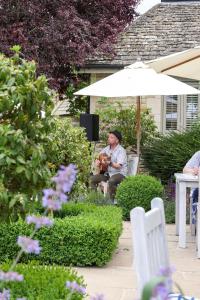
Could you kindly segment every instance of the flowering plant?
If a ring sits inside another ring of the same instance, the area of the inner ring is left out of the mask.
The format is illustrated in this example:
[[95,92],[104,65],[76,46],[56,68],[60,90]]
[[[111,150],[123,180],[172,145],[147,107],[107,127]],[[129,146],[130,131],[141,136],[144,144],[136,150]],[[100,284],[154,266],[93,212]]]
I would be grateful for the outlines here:
[[184,296],[182,291],[180,287],[177,283],[174,283],[176,286],[179,292],[178,294],[172,294],[171,291],[173,282],[172,279],[172,273],[174,272],[174,268],[161,268],[159,274],[155,277],[150,280],[144,287],[142,292],[142,296],[141,300],[167,300],[171,299],[184,300],[193,300],[195,299],[191,297],[189,298]]
[[[53,217],[49,218],[47,216],[49,212],[53,213],[53,212],[61,209],[63,204],[67,202],[68,198],[68,194],[71,190],[76,178],[77,170],[74,164],[70,164],[68,167],[61,166],[56,176],[51,179],[55,185],[55,189],[51,189],[53,188],[43,190],[43,194],[42,203],[44,210],[43,216],[30,215],[26,217],[26,222],[29,224],[34,224],[34,229],[32,233],[29,237],[23,236],[19,236],[17,240],[17,245],[21,248],[18,253],[11,266],[9,270],[6,272],[0,270],[0,300],[7,300],[11,299],[11,291],[4,288],[3,283],[10,281],[16,281],[20,282],[24,280],[24,276],[14,271],[14,267],[15,268],[23,253],[32,253],[38,255],[42,250],[38,240],[34,240],[33,238],[35,234],[41,227],[46,226],[53,226]],[[66,281],[66,288],[70,291],[66,299],[67,300],[71,300],[75,292],[83,296],[86,296],[86,290],[84,286],[80,286],[77,282],[73,281],[74,282]],[[103,295],[98,295],[90,299],[95,300],[103,300]],[[17,298],[17,300],[25,300],[25,298]]]

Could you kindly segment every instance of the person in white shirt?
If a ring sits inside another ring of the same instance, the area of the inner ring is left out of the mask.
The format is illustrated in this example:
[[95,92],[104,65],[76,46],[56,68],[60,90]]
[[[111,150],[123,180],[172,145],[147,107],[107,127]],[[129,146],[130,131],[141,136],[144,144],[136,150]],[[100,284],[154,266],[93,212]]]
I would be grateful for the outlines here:
[[[108,181],[109,193],[111,199],[114,200],[115,195],[117,186],[125,177],[127,174],[127,158],[126,151],[120,144],[122,140],[122,136],[120,132],[116,130],[109,132],[108,137],[108,146],[103,149],[100,153],[101,154],[105,154],[110,158],[107,163],[107,171],[104,172],[100,174],[94,175],[91,177],[91,181],[90,184],[92,189],[96,190],[97,188],[98,183],[102,181]],[[96,166],[99,167],[101,162],[99,161],[101,160],[96,160]]]
[[[191,174],[193,175],[197,175],[199,174],[200,164],[200,151],[197,151],[189,160],[186,164],[183,170],[183,173]],[[198,202],[198,188],[195,188],[192,194],[192,198],[193,202],[194,203]]]

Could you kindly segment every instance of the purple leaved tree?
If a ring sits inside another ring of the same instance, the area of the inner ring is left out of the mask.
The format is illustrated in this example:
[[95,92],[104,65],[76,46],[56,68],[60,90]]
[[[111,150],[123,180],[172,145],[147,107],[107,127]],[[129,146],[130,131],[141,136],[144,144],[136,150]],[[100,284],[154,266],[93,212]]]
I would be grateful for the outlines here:
[[38,63],[39,73],[45,73],[50,79],[50,84],[61,92],[68,85],[72,71],[72,66],[78,66],[82,65],[87,57],[100,51],[107,54],[112,54],[112,47],[118,35],[136,16],[135,7],[139,0],[42,0],[0,0],[0,52],[10,54],[10,47],[17,44],[22,46],[22,51],[26,59],[34,59]]

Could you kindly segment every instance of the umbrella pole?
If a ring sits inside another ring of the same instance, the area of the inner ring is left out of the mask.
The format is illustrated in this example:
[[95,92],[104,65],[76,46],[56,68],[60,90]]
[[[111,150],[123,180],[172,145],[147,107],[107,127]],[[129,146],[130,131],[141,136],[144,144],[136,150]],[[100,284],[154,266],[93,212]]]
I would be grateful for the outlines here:
[[136,129],[137,145],[137,154],[139,158],[140,156],[140,148],[141,132],[141,103],[140,99],[141,100],[140,96],[137,96],[136,100],[137,104],[136,113]]

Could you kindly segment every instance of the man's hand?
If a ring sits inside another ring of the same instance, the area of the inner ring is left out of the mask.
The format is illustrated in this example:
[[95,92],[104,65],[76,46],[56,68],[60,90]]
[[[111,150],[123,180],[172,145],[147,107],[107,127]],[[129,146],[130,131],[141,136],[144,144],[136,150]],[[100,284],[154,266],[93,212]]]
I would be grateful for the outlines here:
[[193,175],[198,175],[199,173],[199,169],[200,168],[197,167],[193,168],[193,173],[192,171]]
[[100,165],[100,160],[96,159],[95,162],[95,164],[98,168]]
[[194,175],[194,176],[199,174],[199,168],[198,167],[190,168],[186,168],[186,166],[183,170],[183,173],[187,174],[191,174]]

